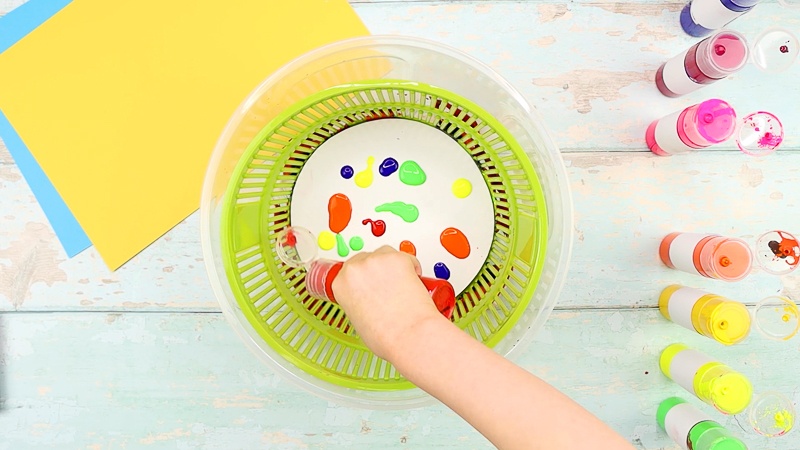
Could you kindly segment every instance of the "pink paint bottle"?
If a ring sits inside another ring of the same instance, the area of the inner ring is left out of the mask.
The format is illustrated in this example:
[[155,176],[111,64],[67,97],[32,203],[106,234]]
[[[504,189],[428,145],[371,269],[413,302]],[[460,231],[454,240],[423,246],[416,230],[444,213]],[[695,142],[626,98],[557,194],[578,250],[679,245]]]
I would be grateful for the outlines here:
[[664,63],[658,70],[656,74],[656,85],[661,93],[668,97],[676,97],[690,93],[706,85],[728,76],[742,69],[747,61],[749,51],[746,39],[739,33],[728,30],[722,30],[698,43]]
[[753,255],[751,249],[744,240],[711,234],[673,232],[664,237],[659,247],[659,255],[663,263],[671,268],[711,278],[727,281],[737,281],[746,277],[752,269]]
[[711,99],[659,119],[651,123],[646,132],[646,142],[650,150],[657,155],[664,156],[701,149],[724,141],[731,137],[736,129],[736,114],[734,110],[727,102],[717,99]]

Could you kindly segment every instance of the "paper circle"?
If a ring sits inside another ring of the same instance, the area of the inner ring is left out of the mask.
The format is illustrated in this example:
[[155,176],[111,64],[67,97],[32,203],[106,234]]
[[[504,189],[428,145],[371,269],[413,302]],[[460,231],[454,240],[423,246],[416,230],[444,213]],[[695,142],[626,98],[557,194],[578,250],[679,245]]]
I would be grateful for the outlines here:
[[[444,263],[450,271],[450,282],[458,294],[467,287],[483,267],[494,239],[494,210],[491,195],[479,167],[468,152],[451,136],[432,126],[411,120],[394,118],[369,121],[341,131],[322,143],[307,160],[298,176],[291,198],[291,224],[308,228],[316,236],[329,229],[327,206],[331,196],[340,192],[349,198],[352,209],[351,220],[340,233],[344,242],[357,235],[364,240],[363,251],[372,251],[385,244],[399,250],[401,241],[410,241],[414,245],[425,276],[436,277],[432,269],[436,263]],[[449,253],[443,246],[440,237],[445,229],[456,228],[466,237],[469,255],[463,259],[464,252]],[[405,219],[399,214],[375,210],[379,206],[394,202],[416,206],[418,214],[409,214]],[[464,198],[456,198],[452,192],[452,184],[459,179],[466,179],[472,186],[472,192]],[[381,174],[378,169],[387,158],[393,158],[401,165],[396,172]],[[361,222],[368,219],[385,221],[385,231],[379,236],[373,235],[370,225]],[[338,172],[344,164],[352,165],[356,173],[352,180],[343,179]],[[348,259],[335,249],[319,252],[322,258],[338,260]],[[365,172],[368,160],[374,162],[370,174]]]

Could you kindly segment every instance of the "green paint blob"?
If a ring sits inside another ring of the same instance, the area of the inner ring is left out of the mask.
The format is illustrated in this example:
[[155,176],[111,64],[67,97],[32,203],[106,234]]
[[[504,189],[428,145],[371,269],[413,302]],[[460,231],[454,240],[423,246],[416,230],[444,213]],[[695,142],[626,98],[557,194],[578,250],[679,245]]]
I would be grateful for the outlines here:
[[364,246],[364,242],[362,238],[357,236],[354,236],[349,240],[349,244],[350,248],[354,251],[358,251],[362,250]]
[[399,178],[401,182],[407,185],[415,186],[422,185],[427,179],[425,173],[416,161],[408,160],[403,162],[399,170]]
[[389,212],[398,216],[403,220],[408,223],[414,222],[418,219],[419,215],[418,209],[415,205],[397,201],[395,202],[387,203],[380,205],[375,208],[375,212]]
[[337,252],[340,257],[344,257],[348,256],[349,252],[349,249],[344,239],[341,235],[341,234],[336,233],[336,242]]

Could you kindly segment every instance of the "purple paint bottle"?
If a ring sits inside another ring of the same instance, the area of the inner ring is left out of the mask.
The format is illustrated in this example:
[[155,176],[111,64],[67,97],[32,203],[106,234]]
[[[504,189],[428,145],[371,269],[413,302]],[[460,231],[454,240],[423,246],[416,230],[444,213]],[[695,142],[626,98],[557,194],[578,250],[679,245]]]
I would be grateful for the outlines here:
[[701,37],[709,34],[714,30],[722,28],[737,18],[751,10],[760,0],[690,0],[682,10],[680,16],[680,22],[683,29],[687,34],[696,37]]
[[651,123],[646,132],[646,142],[650,150],[657,155],[666,156],[701,149],[724,141],[731,137],[736,129],[736,115],[734,110],[727,102],[717,99],[711,99],[666,116]]
[[676,97],[690,93],[706,85],[728,76],[740,70],[745,66],[749,53],[748,45],[745,38],[739,33],[727,30],[722,30],[696,44],[663,64],[657,71],[655,81],[657,87],[662,94],[668,97]]

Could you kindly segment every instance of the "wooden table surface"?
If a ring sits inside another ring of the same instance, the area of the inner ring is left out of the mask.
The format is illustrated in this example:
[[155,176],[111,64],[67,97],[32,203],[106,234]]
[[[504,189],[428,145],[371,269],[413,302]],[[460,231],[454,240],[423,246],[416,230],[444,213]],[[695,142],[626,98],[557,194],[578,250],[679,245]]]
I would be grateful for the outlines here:
[[[655,424],[655,408],[667,396],[688,395],[658,372],[657,355],[668,344],[679,340],[712,354],[750,376],[759,391],[778,390],[800,401],[800,337],[788,342],[772,342],[755,333],[743,343],[727,349],[664,320],[657,311],[657,293],[669,283],[683,283],[752,303],[765,296],[782,292],[800,299],[800,274],[781,278],[757,272],[742,282],[729,284],[669,270],[658,261],[657,245],[665,233],[679,230],[712,232],[750,239],[775,227],[800,233],[800,62],[786,73],[766,76],[751,68],[681,99],[663,98],[652,81],[658,65],[697,41],[683,34],[677,21],[682,2],[651,0],[623,3],[578,0],[562,3],[543,1],[352,1],[354,7],[373,34],[402,34],[437,40],[473,54],[509,80],[541,113],[565,157],[575,203],[574,252],[564,293],[544,329],[516,362],[563,390],[642,449],[678,449]],[[491,444],[442,405],[407,411],[367,411],[332,405],[284,381],[252,356],[222,317],[206,276],[199,240],[198,215],[194,214],[117,272],[109,272],[93,249],[67,260],[37,203],[5,147],[0,147],[0,449],[50,448],[99,449],[138,448],[487,448]],[[777,113],[786,126],[785,148],[762,160],[745,156],[730,145],[682,157],[658,158],[646,150],[643,135],[649,121],[712,96],[728,99],[741,113],[763,109]],[[800,30],[800,14],[767,1],[731,26],[752,39],[772,24]],[[800,431],[772,441],[743,433],[753,449],[800,450]],[[0,0],[1,15],[25,0]],[[705,409],[722,422],[741,432],[736,422]]]

